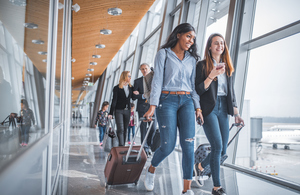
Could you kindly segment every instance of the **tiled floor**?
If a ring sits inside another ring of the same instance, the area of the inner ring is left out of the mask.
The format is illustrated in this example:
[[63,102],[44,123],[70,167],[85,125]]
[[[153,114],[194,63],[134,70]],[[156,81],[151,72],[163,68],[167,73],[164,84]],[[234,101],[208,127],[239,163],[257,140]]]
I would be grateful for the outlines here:
[[[113,186],[105,187],[104,170],[107,157],[107,153],[103,151],[103,148],[99,146],[97,140],[98,130],[83,127],[71,129],[69,146],[65,152],[63,165],[57,193],[59,195],[71,194],[76,195],[86,194],[91,195],[95,194],[118,195],[135,195],[139,194],[154,195],[180,195],[183,188],[181,165],[181,152],[174,151],[171,155],[162,162],[156,171],[155,187],[153,192],[147,192],[143,182],[145,174],[145,168],[141,175],[139,182],[136,186],[133,184]],[[221,178],[222,185],[226,190],[228,195],[264,195],[268,194],[277,195],[293,195],[298,193],[277,186],[267,182],[233,170],[225,167],[221,169]],[[200,195],[211,194],[212,184],[212,180],[210,179],[205,181],[205,185],[199,189],[193,181],[192,189],[196,195]],[[145,167],[150,164],[151,158],[148,159]]]

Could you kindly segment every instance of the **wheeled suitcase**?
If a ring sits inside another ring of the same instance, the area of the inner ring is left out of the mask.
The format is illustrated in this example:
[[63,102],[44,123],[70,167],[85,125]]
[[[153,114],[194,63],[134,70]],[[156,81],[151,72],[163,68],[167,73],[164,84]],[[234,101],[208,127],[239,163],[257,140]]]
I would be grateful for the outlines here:
[[[194,154],[194,157],[195,163],[201,163],[208,155],[211,151],[211,147],[209,143],[205,143],[207,144],[203,144],[199,145]],[[237,127],[241,126],[240,127],[230,141],[228,142],[227,147],[229,146],[241,130],[245,126],[241,124],[233,123],[229,130],[236,126]],[[208,176],[210,177],[211,172],[210,165],[208,165],[203,169],[205,170],[201,171],[201,176]],[[221,156],[220,163],[221,165],[228,157],[228,155],[227,154],[223,154],[225,155]]]
[[[137,184],[142,171],[147,159],[147,157],[143,147],[146,141],[152,125],[153,125],[153,120],[150,124],[143,142],[140,146],[133,146],[134,141],[136,137],[137,133],[135,135],[130,145],[130,146],[113,147],[109,153],[104,171],[105,178],[106,184],[105,182],[106,187],[109,185],[127,184],[132,183]],[[141,118],[137,128],[138,131],[142,120],[146,120],[143,118]]]

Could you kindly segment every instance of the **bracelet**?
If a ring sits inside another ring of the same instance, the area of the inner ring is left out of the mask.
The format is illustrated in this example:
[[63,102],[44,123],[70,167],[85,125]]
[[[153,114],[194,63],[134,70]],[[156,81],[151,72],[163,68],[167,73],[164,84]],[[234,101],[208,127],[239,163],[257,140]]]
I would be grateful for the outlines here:
[[202,111],[200,108],[196,108],[196,112],[197,111],[203,112]]
[[232,115],[235,117],[239,117],[241,115],[237,114]]
[[212,80],[213,80],[213,79],[208,76],[209,79]]

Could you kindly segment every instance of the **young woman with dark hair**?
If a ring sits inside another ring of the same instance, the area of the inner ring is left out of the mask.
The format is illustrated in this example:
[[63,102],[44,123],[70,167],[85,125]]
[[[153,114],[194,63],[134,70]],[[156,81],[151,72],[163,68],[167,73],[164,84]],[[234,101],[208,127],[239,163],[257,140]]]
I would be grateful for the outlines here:
[[125,146],[126,137],[127,133],[127,128],[129,123],[131,111],[130,99],[132,98],[133,92],[133,88],[131,84],[130,83],[131,79],[131,75],[129,71],[123,71],[120,76],[119,84],[114,87],[113,90],[113,98],[108,118],[112,118],[112,115],[115,115],[117,127],[117,134],[119,142],[119,146]]
[[200,163],[196,163],[194,166],[194,172],[196,177],[196,181],[199,186],[203,185],[199,177],[206,166],[210,165],[214,187],[212,190],[212,195],[226,195],[225,190],[221,187],[220,178],[220,156],[226,154],[226,152],[229,134],[229,127],[228,114],[235,117],[235,123],[245,124],[243,120],[238,113],[237,104],[234,91],[233,84],[232,74],[234,70],[225,40],[222,35],[215,33],[210,36],[207,42],[205,52],[205,60],[198,62],[196,69],[196,76],[195,87],[197,92],[200,97],[200,103],[204,120],[203,127],[207,138],[211,145],[211,153]]
[[154,65],[155,63],[154,77],[152,83],[150,98],[150,109],[143,115],[150,121],[155,111],[160,129],[161,145],[155,152],[150,165],[146,170],[146,174],[144,183],[147,190],[152,191],[154,187],[155,168],[174,150],[177,136],[177,126],[179,130],[180,142],[182,150],[182,163],[184,188],[181,194],[192,195],[194,194],[191,189],[191,185],[193,173],[194,155],[195,118],[195,109],[196,111],[196,117],[203,119],[199,103],[199,97],[195,90],[195,75],[196,63],[199,57],[197,54],[197,48],[195,44],[196,40],[196,36],[194,28],[189,23],[183,23],[176,27],[169,37],[166,44],[160,49],[156,55]]

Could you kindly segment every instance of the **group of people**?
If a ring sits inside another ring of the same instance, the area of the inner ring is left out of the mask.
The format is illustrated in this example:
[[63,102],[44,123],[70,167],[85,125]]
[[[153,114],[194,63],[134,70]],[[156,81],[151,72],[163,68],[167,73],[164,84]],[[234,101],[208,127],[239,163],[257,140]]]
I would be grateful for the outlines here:
[[[129,71],[123,71],[120,76],[119,82],[120,83],[113,88],[113,97],[109,113],[108,110],[109,104],[107,101],[103,102],[102,106],[97,115],[95,122],[95,126],[96,128],[98,123],[99,130],[99,136],[100,146],[104,145],[103,144],[103,140],[105,129],[108,124],[108,120],[113,118],[115,115],[115,119],[117,128],[117,135],[119,143],[119,146],[124,146],[127,140],[130,145],[131,133],[133,138],[135,134],[135,127],[138,121],[137,115],[135,111],[135,104],[130,101],[137,100],[137,110],[139,117],[142,117],[146,112],[150,106],[147,102],[145,97],[144,97],[143,78],[145,76],[151,71],[149,64],[144,63],[140,65],[140,70],[143,76],[139,78],[134,81],[134,86],[131,85],[131,75]],[[152,155],[151,146],[153,142],[153,138],[155,130],[157,124],[155,120],[151,128],[146,143],[145,141],[144,149],[148,157]],[[141,139],[141,144],[145,138],[147,131],[147,126],[150,122],[141,121],[140,127]]]
[[[203,185],[200,178],[202,172],[206,166],[210,165],[212,178],[214,186],[212,190],[212,195],[226,195],[225,189],[221,187],[220,174],[220,159],[222,155],[226,154],[227,144],[229,136],[229,126],[228,115],[235,116],[235,122],[244,125],[244,121],[239,114],[233,86],[233,81],[232,76],[234,69],[224,37],[217,33],[213,34],[208,38],[206,46],[204,59],[201,62],[197,52],[196,37],[195,28],[186,22],[177,26],[169,36],[166,42],[157,53],[154,62],[154,77],[151,85],[150,104],[145,101],[142,84],[143,78],[139,78],[134,81],[134,88],[130,83],[131,75],[129,71],[124,71],[121,75],[119,85],[115,86],[113,90],[113,99],[109,115],[110,117],[115,114],[117,125],[117,132],[119,139],[120,145],[124,145],[126,138],[126,132],[130,118],[130,98],[138,100],[137,108],[139,116],[143,116],[147,119],[146,122],[150,122],[155,113],[160,131],[161,145],[153,155],[150,166],[146,168],[146,173],[144,183],[145,187],[149,192],[154,189],[155,170],[164,159],[174,150],[177,136],[177,128],[179,131],[180,143],[182,150],[182,164],[184,188],[181,194],[192,195],[195,193],[191,190],[191,183],[194,174],[196,182],[199,186]],[[211,146],[211,152],[202,162],[194,164],[195,117],[203,125],[204,131]],[[143,64],[139,67],[145,77],[147,75],[149,67],[147,64]],[[143,138],[143,131],[140,136]]]

